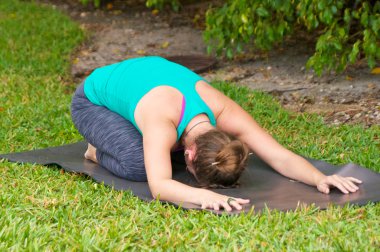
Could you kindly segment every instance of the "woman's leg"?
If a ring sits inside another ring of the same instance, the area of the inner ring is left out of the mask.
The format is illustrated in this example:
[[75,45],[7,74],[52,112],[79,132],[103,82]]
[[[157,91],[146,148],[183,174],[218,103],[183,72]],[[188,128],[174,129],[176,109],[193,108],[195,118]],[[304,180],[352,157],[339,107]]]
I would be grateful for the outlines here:
[[73,122],[78,130],[90,144],[96,148],[96,158],[98,163],[116,175],[125,178],[136,181],[147,181],[144,163],[143,147],[141,134],[137,130],[131,123],[119,115],[102,106],[98,106],[90,102],[84,94],[83,83],[77,89],[74,95],[71,109]]

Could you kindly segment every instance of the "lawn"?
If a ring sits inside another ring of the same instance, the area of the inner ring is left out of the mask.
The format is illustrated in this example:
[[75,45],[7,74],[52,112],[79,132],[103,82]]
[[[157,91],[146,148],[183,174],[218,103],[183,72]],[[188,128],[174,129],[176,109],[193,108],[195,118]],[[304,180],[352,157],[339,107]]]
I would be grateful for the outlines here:
[[[140,201],[129,192],[116,191],[109,187],[94,182],[87,177],[64,172],[60,169],[28,164],[20,165],[0,160],[0,251],[80,250],[196,250],[200,251],[233,250],[355,250],[374,251],[380,249],[380,204],[370,204],[360,207],[352,206],[338,207],[332,206],[323,212],[312,205],[286,213],[272,210],[235,216],[216,216],[208,212],[196,211],[187,211],[157,202],[147,203]],[[0,153],[28,150],[76,142],[81,139],[70,119],[70,102],[75,86],[69,75],[70,55],[86,36],[76,23],[52,8],[36,4],[31,1],[1,0],[0,8]],[[306,114],[299,115],[283,110],[271,96],[227,83],[212,83],[234,99],[250,112],[260,124],[275,136],[277,140],[297,153],[337,164],[353,162],[380,172],[380,127],[376,126],[366,129],[360,126],[326,126],[318,116]]]

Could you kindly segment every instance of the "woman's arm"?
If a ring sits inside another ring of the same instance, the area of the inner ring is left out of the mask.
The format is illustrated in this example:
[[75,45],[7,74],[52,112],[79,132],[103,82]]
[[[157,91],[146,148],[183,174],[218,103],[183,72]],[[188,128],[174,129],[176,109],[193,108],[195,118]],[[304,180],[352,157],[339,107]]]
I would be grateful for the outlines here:
[[199,205],[203,208],[210,208],[216,210],[223,208],[228,211],[232,211],[232,207],[239,210],[243,207],[241,205],[249,202],[248,200],[236,199],[229,204],[227,202],[229,197],[224,195],[218,194],[208,190],[199,188],[195,188],[181,183],[172,179],[172,171],[170,153],[170,149],[176,141],[176,130],[174,125],[169,121],[166,122],[161,119],[146,119],[153,121],[144,123],[146,126],[142,128],[143,133],[144,157],[148,181],[151,192],[154,198],[158,198],[162,200],[179,203],[184,202],[188,202]]
[[281,174],[285,176],[305,183],[310,185],[317,186],[318,190],[324,193],[329,193],[329,187],[334,186],[338,188],[344,193],[355,192],[359,188],[352,182],[360,183],[362,182],[354,178],[344,178],[336,175],[330,176],[325,176],[305,159],[280,145],[274,138],[258,125],[256,121],[243,109],[237,104],[229,98],[222,94],[218,94],[224,98],[222,98],[224,105],[222,110],[217,119],[218,127],[225,131],[230,133],[236,136],[247,144],[251,150],[255,152],[260,158]]

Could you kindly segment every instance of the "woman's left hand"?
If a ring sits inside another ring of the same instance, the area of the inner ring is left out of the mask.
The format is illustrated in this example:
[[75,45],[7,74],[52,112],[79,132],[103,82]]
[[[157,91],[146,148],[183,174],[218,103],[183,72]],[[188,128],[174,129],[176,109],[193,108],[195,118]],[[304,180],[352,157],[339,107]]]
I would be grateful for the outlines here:
[[332,175],[330,176],[326,176],[322,179],[321,179],[317,185],[318,190],[323,193],[328,194],[330,191],[330,187],[332,186],[337,188],[344,193],[347,194],[351,192],[355,192],[360,188],[354,183],[358,183],[359,184],[363,182],[353,177],[342,177],[338,175]]

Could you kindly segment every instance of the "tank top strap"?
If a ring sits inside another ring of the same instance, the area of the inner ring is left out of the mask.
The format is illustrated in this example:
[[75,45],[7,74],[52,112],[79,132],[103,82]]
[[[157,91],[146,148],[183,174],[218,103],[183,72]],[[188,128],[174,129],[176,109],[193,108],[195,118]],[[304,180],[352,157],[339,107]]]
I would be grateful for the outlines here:
[[192,89],[188,89],[186,93],[182,93],[183,95],[183,100],[181,116],[181,120],[178,126],[177,131],[177,141],[180,139],[185,129],[191,120],[196,116],[200,114],[206,114],[210,121],[211,125],[216,126],[216,121],[215,117],[213,113],[206,103],[204,102],[195,89],[195,83]]

